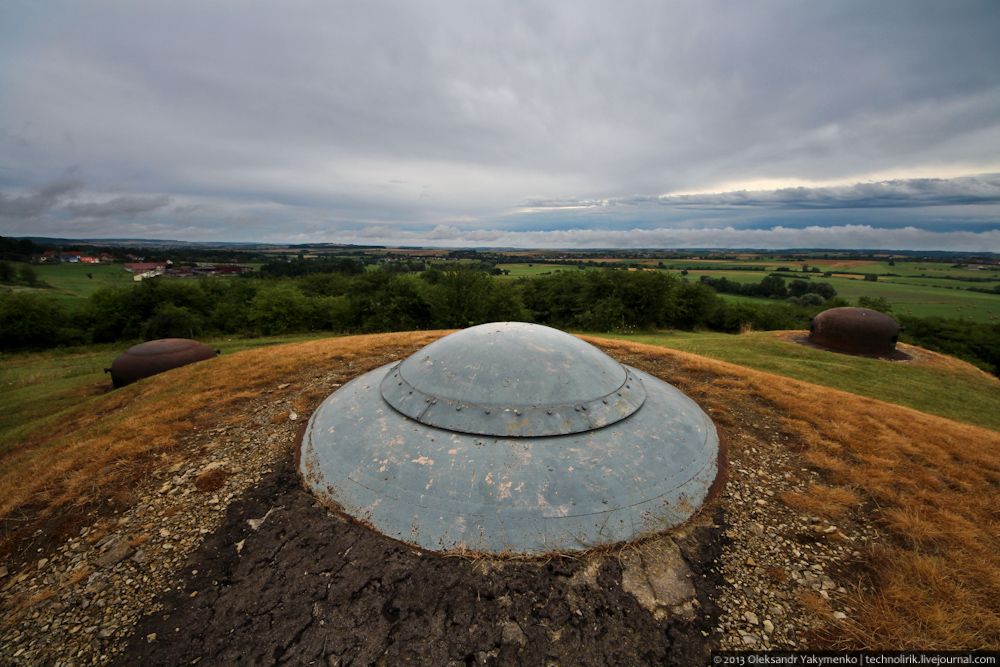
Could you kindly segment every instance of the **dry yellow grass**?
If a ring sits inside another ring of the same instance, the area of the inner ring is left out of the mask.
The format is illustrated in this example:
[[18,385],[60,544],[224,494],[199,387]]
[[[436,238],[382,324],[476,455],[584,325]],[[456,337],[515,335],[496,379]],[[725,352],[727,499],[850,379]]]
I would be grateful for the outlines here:
[[260,395],[261,391],[318,369],[324,372],[340,367],[347,378],[415,349],[442,335],[442,331],[351,337],[312,341],[290,346],[261,348],[184,367],[111,393],[66,418],[32,434],[0,458],[0,514],[3,531],[0,535],[0,555],[11,550],[17,542],[41,527],[53,541],[78,528],[86,513],[133,503],[134,482],[144,477],[151,469],[171,463],[183,454],[184,436],[193,429],[217,426],[220,421],[231,418],[238,405]]
[[781,500],[788,506],[799,511],[804,514],[816,515],[831,519],[835,519],[846,514],[849,510],[860,505],[860,497],[849,488],[840,486],[830,486],[814,483],[809,486],[806,493],[790,492],[781,493]]
[[[1000,434],[902,407],[657,346],[590,338],[620,359],[654,373],[680,387],[710,412],[725,440],[737,427],[737,413],[770,418],[761,428],[780,429],[802,462],[822,470],[824,479],[807,494],[785,496],[787,504],[804,512],[834,517],[853,512],[869,512],[885,539],[870,553],[856,590],[853,621],[828,640],[852,647],[968,648],[1000,646],[1000,533],[997,489],[1000,484]],[[275,385],[336,371],[346,379],[394,358],[400,358],[446,332],[421,332],[338,338],[253,350],[180,369],[110,394],[30,438],[0,459],[0,512],[6,528],[0,546],[8,549],[40,527],[54,539],[75,518],[108,502],[129,505],[135,481],[154,468],[168,465],[185,456],[185,435],[189,430],[243,421],[240,405]],[[307,409],[312,397],[294,407]],[[729,438],[730,446],[740,447],[739,439]]]
[[[830,517],[850,510],[870,512],[885,541],[868,555],[868,581],[859,582],[855,600],[856,618],[828,639],[843,646],[876,648],[920,646],[924,648],[998,648],[1000,640],[1000,433],[934,416],[903,407],[680,352],[666,352],[660,347],[589,339],[610,351],[649,358],[667,355],[676,366],[679,386],[702,397],[698,400],[724,413],[727,403],[763,399],[776,410],[785,432],[793,436],[804,460],[824,472],[826,479],[814,498],[789,497],[790,504]],[[715,377],[700,387],[685,381],[685,375],[705,373]]]

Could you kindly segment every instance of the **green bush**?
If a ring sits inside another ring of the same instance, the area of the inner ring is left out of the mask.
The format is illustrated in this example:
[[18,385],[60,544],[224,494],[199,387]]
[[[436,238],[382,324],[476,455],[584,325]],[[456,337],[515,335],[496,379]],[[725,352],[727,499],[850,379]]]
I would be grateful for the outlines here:
[[250,305],[250,320],[259,333],[269,335],[308,330],[313,321],[313,307],[311,301],[291,283],[279,283],[274,285],[270,285],[259,290]]
[[83,332],[73,321],[68,313],[54,300],[46,296],[20,292],[0,293],[0,349],[6,350],[23,349],[36,349],[83,342],[84,338]]
[[157,307],[152,316],[146,323],[144,327],[144,339],[149,340],[164,338],[195,338],[202,332],[202,319],[187,308],[167,302]]
[[430,328],[432,321],[431,308],[421,284],[409,274],[396,274],[380,271],[372,271],[358,277],[349,298],[352,326],[361,331],[368,332],[400,330],[413,330]]
[[860,296],[857,300],[857,306],[885,313],[891,312],[892,308],[888,300],[883,297]]
[[1000,324],[984,324],[952,319],[938,318],[921,318],[903,315],[898,318],[903,328],[901,335],[903,341],[955,356],[966,360],[995,375],[1000,375]]

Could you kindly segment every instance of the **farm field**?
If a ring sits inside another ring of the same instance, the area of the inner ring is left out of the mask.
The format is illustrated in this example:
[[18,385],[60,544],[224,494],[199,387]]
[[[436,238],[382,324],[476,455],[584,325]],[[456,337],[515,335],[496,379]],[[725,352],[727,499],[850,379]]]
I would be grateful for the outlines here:
[[[13,289],[32,291],[52,296],[64,302],[75,302],[85,299],[102,287],[113,286],[127,286],[133,284],[132,275],[126,271],[121,264],[92,264],[64,263],[31,265],[38,276],[39,281],[48,284],[51,288],[37,288],[17,287]],[[19,268],[22,264],[14,264]]]
[[[971,321],[992,323],[1000,321],[1000,294],[988,294],[965,289],[970,284],[940,279],[923,284],[907,282],[920,279],[884,278],[872,283],[859,278],[817,276],[813,273],[811,280],[830,283],[837,291],[838,296],[853,302],[862,296],[885,298],[893,307],[893,313],[925,317],[963,318]],[[740,283],[758,283],[764,276],[756,272],[746,271],[706,271],[689,271],[688,279],[696,280],[702,275],[725,278]],[[755,303],[774,303],[773,300],[752,298]],[[798,278],[799,274],[791,273],[786,278],[786,282]],[[736,297],[740,301],[746,301],[750,297]],[[726,299],[735,295],[721,295]],[[976,286],[992,286],[977,283]]]
[[576,271],[580,269],[570,266],[549,264],[517,263],[510,264],[498,264],[498,268],[506,270],[510,272],[508,276],[501,277],[513,278],[530,277],[553,273],[562,270]]
[[[885,298],[892,305],[893,313],[924,317],[962,318],[971,321],[987,323],[1000,322],[1000,295],[971,291],[969,287],[989,289],[1000,282],[973,283],[939,277],[933,278],[914,277],[921,273],[932,273],[933,264],[899,262],[894,266],[872,262],[879,268],[909,275],[881,277],[875,282],[863,280],[861,275],[825,277],[816,273],[804,274],[799,271],[786,272],[786,282],[805,277],[814,281],[828,282],[837,290],[838,296],[853,302],[862,296]],[[723,277],[738,283],[757,283],[767,275],[769,271],[732,270],[689,267],[687,278],[696,282],[700,276]],[[510,278],[538,276],[562,270],[580,271],[573,266],[546,264],[504,264],[500,267],[510,271]],[[723,294],[726,300],[740,302],[775,303],[775,300]],[[728,266],[753,264],[748,262],[726,262],[706,260],[699,265],[705,267],[722,264]],[[958,270],[943,265],[935,272],[941,275],[958,275]],[[982,278],[990,277],[995,272],[967,270],[963,272]],[[829,269],[856,270],[868,270],[868,266],[861,268],[834,267],[831,262]],[[771,269],[790,265],[770,261],[765,264]],[[691,265],[691,260],[684,260],[684,266]],[[823,268],[823,264],[818,262],[814,265]]]
[[[888,261],[851,259],[781,260],[771,257],[751,257],[732,259],[649,259],[595,258],[591,257],[574,260],[580,263],[590,263],[603,262],[619,264],[636,263],[655,269],[662,262],[666,270],[721,270],[727,267],[751,267],[767,272],[776,270],[780,267],[790,268],[795,273],[799,272],[803,264],[818,268],[821,272],[873,273],[883,276],[887,274],[899,274],[897,276],[943,278],[949,276],[957,278],[990,278],[1000,281],[1000,267],[989,269],[956,268],[948,263],[899,260],[890,265]],[[527,263],[500,264],[501,268],[511,269],[511,275],[527,275],[529,268],[533,270],[543,266],[559,268],[575,268],[571,266],[546,264],[544,258],[530,267]]]

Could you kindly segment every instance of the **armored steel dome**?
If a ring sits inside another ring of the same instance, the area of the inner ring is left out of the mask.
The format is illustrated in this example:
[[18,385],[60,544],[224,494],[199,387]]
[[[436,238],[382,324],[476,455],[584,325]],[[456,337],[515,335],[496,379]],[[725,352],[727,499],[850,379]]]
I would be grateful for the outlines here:
[[832,350],[856,354],[873,355],[888,355],[894,353],[901,327],[893,318],[881,312],[865,308],[847,307],[838,307],[821,312],[812,319],[810,327],[809,341]]
[[114,388],[120,387],[168,370],[213,357],[218,353],[210,347],[192,339],[168,338],[150,341],[133,346],[117,357],[106,372],[110,372]]
[[432,550],[462,549],[535,553],[553,550],[578,550],[629,539],[683,523],[702,504],[717,474],[718,440],[714,425],[695,403],[671,385],[618,362],[574,336],[541,325],[507,322],[475,326],[437,340],[404,360],[364,374],[330,395],[311,417],[303,439],[300,469],[306,484],[319,497],[387,535]]

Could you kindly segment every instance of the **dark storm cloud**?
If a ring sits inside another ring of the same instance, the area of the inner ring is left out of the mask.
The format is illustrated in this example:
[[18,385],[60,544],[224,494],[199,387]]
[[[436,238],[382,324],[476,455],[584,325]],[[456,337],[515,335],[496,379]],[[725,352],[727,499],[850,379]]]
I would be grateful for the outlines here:
[[161,196],[144,197],[128,196],[122,196],[103,202],[81,203],[70,203],[65,208],[73,215],[79,217],[99,218],[132,217],[138,214],[148,213],[167,206],[171,201],[171,197]]
[[65,196],[77,192],[83,186],[82,182],[72,179],[65,179],[48,183],[30,194],[18,195],[6,195],[0,191],[0,218],[33,220],[47,212],[57,205]]
[[[93,194],[73,202],[108,214],[94,217],[112,237],[138,214],[159,234],[164,227],[226,239],[313,237],[336,242],[364,225],[410,233],[410,226],[459,230],[456,239],[482,229],[544,231],[557,212],[517,212],[522,201],[630,204],[644,229],[691,226],[673,209],[717,206],[746,211],[744,221],[767,210],[899,210],[898,227],[909,213],[926,207],[997,206],[996,199],[953,177],[1000,172],[1000,67],[1000,5],[993,1],[747,2],[458,1],[252,4],[179,0],[169,3],[55,2],[0,3],[0,182],[7,191],[26,192],[68,164],[80,164]],[[54,235],[80,219],[54,215],[55,207],[24,201],[28,213],[5,214],[5,228],[38,230],[33,215]],[[614,234],[632,228],[620,216],[580,216],[577,223]],[[132,213],[136,198],[170,197],[172,204]],[[804,188],[773,188],[764,196],[747,185],[764,181],[802,183]],[[664,202],[661,193],[720,192]],[[997,208],[974,215],[997,221]],[[859,185],[813,187],[826,181]]]

